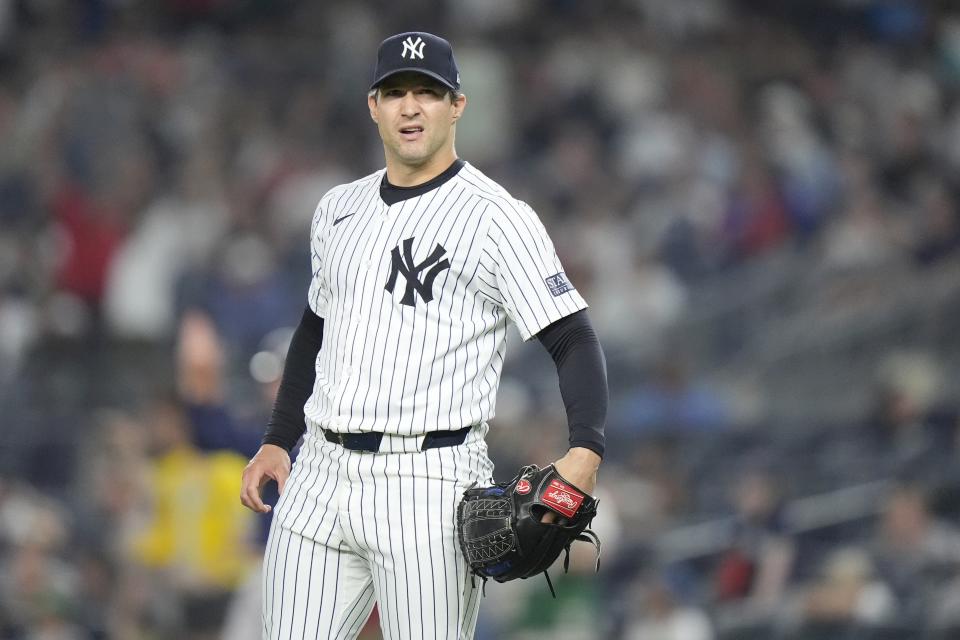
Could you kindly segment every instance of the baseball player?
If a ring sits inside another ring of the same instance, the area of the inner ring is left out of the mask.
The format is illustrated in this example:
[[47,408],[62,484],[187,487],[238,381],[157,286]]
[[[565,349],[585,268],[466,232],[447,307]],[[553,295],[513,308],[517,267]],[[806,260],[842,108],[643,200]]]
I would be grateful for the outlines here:
[[[258,492],[267,480],[276,480],[281,492],[265,553],[263,629],[264,638],[355,638],[376,603],[386,639],[472,638],[477,617],[480,594],[456,541],[456,507],[471,484],[493,482],[485,441],[503,362],[507,321],[514,322],[525,341],[536,336],[555,359],[570,429],[569,451],[554,465],[568,481],[591,493],[603,451],[607,392],[604,357],[585,311],[587,305],[565,275],[547,233],[533,210],[455,154],[455,128],[467,105],[452,49],[446,40],[424,32],[394,35],[381,43],[367,105],[383,142],[386,169],[329,191],[317,205],[311,228],[312,274],[307,306],[291,343],[276,404],[261,447],[243,473],[241,502],[255,511],[268,511]],[[292,472],[288,453],[302,435],[302,449]]]

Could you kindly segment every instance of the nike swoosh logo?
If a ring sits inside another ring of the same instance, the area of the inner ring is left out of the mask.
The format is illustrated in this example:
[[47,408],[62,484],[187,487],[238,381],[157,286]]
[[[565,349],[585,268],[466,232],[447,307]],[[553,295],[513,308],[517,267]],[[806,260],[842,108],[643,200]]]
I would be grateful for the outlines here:
[[351,217],[352,216],[357,214],[355,213],[351,213],[338,218],[335,218],[333,222],[333,226],[335,226],[347,218]]

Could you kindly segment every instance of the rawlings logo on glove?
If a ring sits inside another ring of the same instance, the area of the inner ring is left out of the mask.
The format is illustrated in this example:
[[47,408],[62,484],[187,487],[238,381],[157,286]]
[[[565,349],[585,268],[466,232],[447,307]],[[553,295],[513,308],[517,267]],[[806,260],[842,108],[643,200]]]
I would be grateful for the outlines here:
[[[553,593],[553,586],[546,571],[564,550],[567,554],[563,569],[568,567],[570,546],[577,540],[589,542],[596,546],[599,569],[600,542],[598,536],[587,528],[596,514],[597,500],[577,488],[562,477],[553,465],[541,469],[534,464],[521,469],[517,476],[509,482],[486,487],[467,489],[457,511],[457,533],[460,546],[474,574],[502,582],[544,573]],[[546,523],[541,521],[546,511],[552,511],[563,518],[556,522]]]
[[552,479],[550,484],[542,499],[543,503],[551,507],[566,517],[573,517],[584,498],[584,495],[574,490],[569,486],[557,479]]

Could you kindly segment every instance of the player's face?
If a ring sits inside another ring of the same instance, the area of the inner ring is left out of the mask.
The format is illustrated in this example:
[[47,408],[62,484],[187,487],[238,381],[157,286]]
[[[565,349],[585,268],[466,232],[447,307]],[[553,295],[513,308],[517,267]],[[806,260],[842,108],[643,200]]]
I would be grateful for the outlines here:
[[377,97],[370,97],[368,102],[372,118],[377,124],[387,154],[407,166],[415,167],[424,166],[439,155],[453,152],[454,126],[462,113],[466,103],[465,97],[461,95],[454,101],[445,86],[424,75],[415,73],[404,73],[389,78],[382,83]]

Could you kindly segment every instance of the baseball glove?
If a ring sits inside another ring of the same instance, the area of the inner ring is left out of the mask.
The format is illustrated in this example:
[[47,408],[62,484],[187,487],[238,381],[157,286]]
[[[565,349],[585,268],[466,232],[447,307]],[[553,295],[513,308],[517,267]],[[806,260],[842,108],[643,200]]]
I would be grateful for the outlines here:
[[[534,464],[522,468],[511,481],[487,487],[472,487],[466,491],[457,511],[457,531],[459,543],[473,573],[485,580],[489,578],[503,582],[544,573],[551,591],[556,596],[547,571],[562,551],[566,551],[564,570],[568,570],[570,545],[577,540],[593,543],[597,550],[597,569],[599,569],[600,542],[595,533],[587,528],[596,514],[598,501],[563,478],[553,465],[541,469]],[[550,510],[558,516],[554,523],[541,523],[542,516]]]

